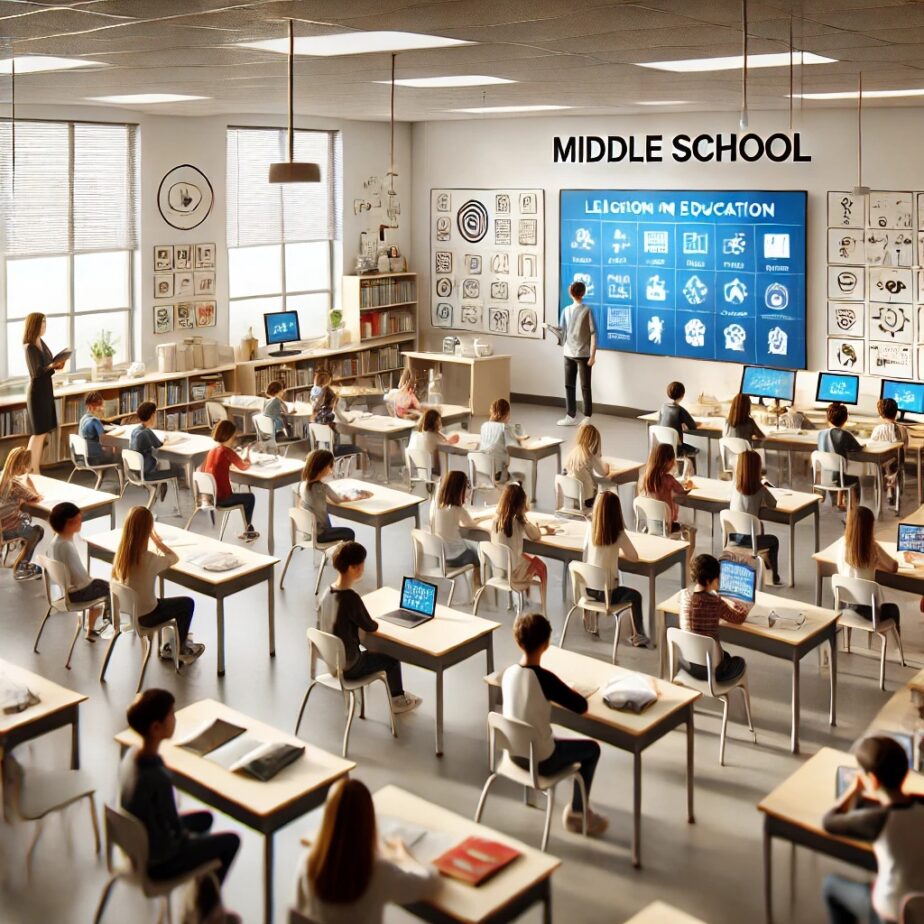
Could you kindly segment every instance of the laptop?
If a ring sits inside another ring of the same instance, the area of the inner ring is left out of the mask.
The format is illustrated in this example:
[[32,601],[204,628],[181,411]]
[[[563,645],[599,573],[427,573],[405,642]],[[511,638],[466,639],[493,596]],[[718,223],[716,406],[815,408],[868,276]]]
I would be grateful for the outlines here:
[[406,628],[413,628],[434,618],[437,600],[437,585],[419,580],[415,578],[403,577],[400,604],[400,608],[381,617],[381,619]]
[[917,553],[916,558],[920,555],[920,560],[916,562],[906,562],[903,555],[898,559],[899,570],[906,571],[915,570],[918,565],[924,562],[924,525],[900,523],[897,529],[897,549],[899,553],[908,552]]
[[719,592],[722,597],[744,604],[749,607],[746,623],[767,628],[798,629],[806,620],[801,612],[786,609],[769,607],[756,603],[757,583],[757,569],[744,562],[722,559],[720,563],[720,583]]

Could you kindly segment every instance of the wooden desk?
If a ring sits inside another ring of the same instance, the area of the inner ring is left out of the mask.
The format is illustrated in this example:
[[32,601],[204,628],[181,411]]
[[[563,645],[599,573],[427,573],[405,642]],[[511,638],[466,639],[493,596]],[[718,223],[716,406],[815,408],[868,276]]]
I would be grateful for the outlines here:
[[[445,670],[481,652],[485,651],[487,672],[494,671],[493,634],[501,624],[437,604],[436,618],[412,628],[406,628],[387,621],[379,621],[378,632],[365,635],[364,644],[368,649],[388,654],[403,662],[432,671],[436,674],[436,755],[443,756],[443,674]],[[393,587],[383,587],[362,597],[372,618],[378,620],[382,616],[400,607],[400,592]]]
[[383,582],[381,532],[382,528],[405,519],[413,518],[416,528],[420,528],[420,505],[424,502],[425,498],[406,492],[369,482],[352,479],[343,479],[331,481],[331,486],[341,493],[349,489],[360,489],[372,492],[372,497],[329,506],[330,515],[362,524],[375,530],[376,588],[381,587]]
[[12,751],[21,744],[67,725],[71,725],[71,768],[78,769],[80,765],[79,742],[79,705],[89,697],[70,690],[5,660],[0,660],[0,683],[7,679],[19,685],[27,686],[41,701],[19,713],[7,714],[0,713],[0,763],[5,754]]
[[48,521],[52,509],[59,503],[70,502],[79,508],[83,516],[84,522],[109,515],[111,527],[115,528],[115,504],[120,498],[116,495],[41,475],[30,475],[37,491],[42,495],[40,500],[23,505],[25,510],[33,516]]
[[[760,802],[757,809],[764,815],[763,838],[765,905],[767,923],[772,923],[772,839],[778,838],[871,871],[878,867],[870,844],[829,834],[823,828],[822,817],[836,802],[836,771],[838,766],[856,766],[856,760],[851,754],[830,748],[822,748]],[[904,787],[906,792],[924,796],[924,775],[910,772]]]
[[[924,566],[918,566],[908,570],[900,570],[894,573],[876,571],[876,581],[881,587],[886,587],[916,595],[924,595]],[[815,604],[820,605],[822,598],[822,580],[837,573],[837,556],[844,538],[841,538],[812,556],[816,564],[815,591]],[[897,559],[897,544],[893,542],[879,540],[879,543],[887,554]]]
[[[757,605],[782,611],[798,611],[805,615],[805,623],[797,631],[769,628],[749,623],[738,625],[722,622],[719,631],[720,641],[792,662],[791,703],[791,753],[799,753],[800,693],[800,660],[821,644],[828,643],[830,650],[830,691],[829,722],[832,727],[836,724],[837,645],[838,614],[831,610],[826,610],[786,598],[758,591],[756,598]],[[657,605],[661,619],[659,632],[664,642],[668,626],[679,626],[680,593]],[[661,646],[660,663],[661,677],[666,674],[667,654],[666,643]]]
[[[656,581],[658,576],[675,566],[679,566],[681,587],[686,587],[687,571],[686,565],[689,543],[658,536],[626,531],[637,552],[639,561],[634,562],[620,556],[620,572],[647,576],[648,582],[648,633],[653,642],[657,641],[654,630],[656,618]],[[539,525],[553,525],[562,531],[561,535],[542,536],[538,542],[528,540],[523,544],[526,552],[563,562],[563,599],[567,594],[570,584],[568,580],[568,562],[583,560],[583,546],[588,523],[585,519],[558,517],[552,514],[530,511],[527,518]],[[471,508],[470,513],[480,528],[464,530],[465,535],[471,539],[485,540],[489,539],[490,523],[494,516],[495,507]]]
[[267,493],[267,551],[271,556],[274,552],[274,521],[275,494],[277,489],[299,483],[305,460],[281,456],[277,457],[262,453],[252,453],[250,457],[253,463],[248,470],[242,471],[232,467],[230,471],[230,479],[233,484],[265,489]]
[[[192,474],[205,458],[210,450],[217,445],[209,436],[178,431],[166,431],[155,429],[155,433],[161,441],[170,440],[157,452],[160,460],[175,462],[185,470],[187,485],[191,487],[193,482]],[[131,433],[139,424],[122,425],[116,430],[105,433],[101,438],[101,444],[105,446],[115,446],[123,449],[130,448]]]
[[857,740],[858,741],[868,736],[898,731],[914,735],[921,722],[919,711],[912,701],[912,687],[924,688],[924,669],[909,680],[908,683],[898,688],[874,718]]
[[[225,674],[224,603],[226,598],[263,582],[267,583],[267,609],[270,657],[275,656],[274,569],[280,559],[255,552],[248,548],[230,544],[159,522],[155,529],[167,545],[174,549],[180,560],[177,565],[163,572],[160,577],[160,595],[163,596],[164,584],[166,580],[197,593],[213,598],[216,602],[217,638],[218,655],[217,670],[219,677]],[[119,529],[86,538],[90,556],[111,564],[123,532]],[[222,572],[210,572],[188,560],[200,555],[219,552],[234,554],[241,563],[237,568]],[[251,622],[247,627],[248,633],[253,629]]]
[[[820,506],[821,498],[815,494],[774,488],[770,491],[777,500],[777,508],[762,508],[760,515],[761,520],[782,524],[787,527],[789,542],[789,561],[788,565],[789,587],[794,586],[795,527],[803,519],[814,517],[814,551],[819,549]],[[716,535],[715,514],[729,508],[734,482],[697,477],[691,479],[696,487],[688,495],[677,495],[677,503],[682,506],[711,513],[713,541]]]
[[[699,438],[705,441],[705,451],[707,466],[706,476],[711,478],[712,470],[712,462],[713,450],[711,444],[723,438],[726,415],[722,414],[713,416],[692,416],[697,426],[695,430],[684,432],[684,439],[685,443],[689,438],[695,439]],[[636,418],[645,423],[648,428],[659,423],[660,417],[660,411],[655,411],[640,415]]]
[[442,374],[442,392],[445,400],[466,405],[471,413],[485,418],[489,415],[491,403],[500,397],[510,401],[510,356],[500,354],[487,357],[466,357],[443,353],[410,351],[402,354],[405,358],[406,366],[420,378],[427,378],[430,369],[437,368]]
[[[698,692],[661,680],[650,678],[658,689],[659,699],[641,714],[611,709],[603,703],[602,690],[611,679],[637,673],[579,653],[552,646],[543,657],[543,665],[570,685],[599,687],[589,698],[589,710],[582,716],[552,704],[552,722],[631,753],[633,757],[633,816],[632,863],[637,868],[641,866],[641,796],[643,751],[675,728],[686,724],[687,744],[686,778],[688,822],[694,822],[693,799],[693,764],[694,732],[693,705],[702,696]],[[500,689],[502,671],[486,677],[488,683]]]
[[700,920],[664,902],[656,901],[649,905],[624,923],[627,924],[705,924]]
[[[264,835],[264,923],[271,924],[273,917],[273,836],[276,831],[322,804],[331,785],[355,769],[356,763],[324,751],[272,726],[263,723],[214,700],[206,699],[194,703],[176,712],[176,729],[173,740],[181,740],[218,718],[245,727],[248,733],[264,741],[283,742],[307,748],[301,758],[285,768],[269,781],[263,782],[242,773],[232,773],[213,762],[169,741],[164,741],[159,751],[178,789]],[[140,740],[134,731],[125,729],[114,737],[123,750],[138,744]]]

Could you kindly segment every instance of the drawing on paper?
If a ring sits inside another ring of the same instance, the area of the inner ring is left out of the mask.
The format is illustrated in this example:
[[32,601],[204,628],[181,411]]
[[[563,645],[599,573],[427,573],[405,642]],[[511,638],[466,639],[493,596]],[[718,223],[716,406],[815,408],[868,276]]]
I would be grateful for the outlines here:
[[870,325],[869,330],[870,338],[882,341],[912,343],[912,310],[911,305],[870,302],[869,308]]
[[912,282],[912,269],[885,267],[869,267],[869,299],[873,300],[891,303],[911,303],[913,299]]
[[441,298],[449,298],[452,293],[452,280],[446,277],[437,278],[435,287],[437,296]]
[[488,315],[488,332],[505,335],[510,333],[510,308],[494,306],[489,308]]
[[466,254],[464,258],[464,264],[466,273],[470,275],[480,275],[482,272],[482,256],[479,254]]
[[540,330],[539,326],[537,312],[533,309],[520,309],[517,321],[517,332],[522,336],[537,336]]
[[538,242],[538,224],[536,219],[520,219],[518,223],[518,244],[522,246],[535,246]]
[[494,253],[491,258],[491,272],[498,275],[505,275],[509,274],[509,254],[505,253]]
[[536,255],[531,253],[521,253],[518,258],[518,273],[520,277],[531,278],[538,276],[538,261]]
[[435,254],[435,272],[438,274],[448,274],[452,273],[452,252],[437,251]]
[[450,328],[452,325],[452,307],[451,303],[445,302],[437,302],[432,306],[431,317],[431,326],[438,328]]
[[868,218],[868,228],[910,229],[913,227],[912,202],[912,193],[908,192],[884,191],[872,191],[869,195]]
[[828,233],[828,264],[860,264],[865,262],[864,236],[863,232],[857,229],[829,228]]
[[502,246],[512,244],[512,220],[508,218],[496,218],[494,224],[494,244]]
[[885,342],[870,341],[869,346],[868,370],[870,374],[891,378],[913,379],[913,354],[912,347]]
[[828,228],[848,228],[861,229],[866,228],[865,197],[855,197],[851,192],[843,191],[828,191]]
[[857,373],[864,373],[864,340],[850,340],[833,337],[828,339],[828,369],[835,371],[845,371]]
[[451,220],[449,216],[442,215],[437,217],[435,231],[436,240],[442,242],[449,241],[451,232]]
[[462,303],[459,308],[458,321],[458,326],[473,329],[480,330],[482,325],[483,307],[479,304]]
[[451,194],[447,192],[443,192],[436,195],[435,205],[436,211],[443,212],[449,212],[451,209]]
[[863,337],[865,333],[865,305],[861,302],[828,302],[828,334],[845,337]]
[[154,334],[163,334],[172,332],[174,316],[173,305],[154,305]]
[[462,290],[462,298],[465,299],[472,300],[480,298],[480,284],[479,280],[470,278],[463,279]]
[[521,193],[519,199],[519,209],[522,214],[536,214],[538,206],[538,202],[536,194],[531,192]]
[[456,222],[460,233],[465,240],[471,243],[480,242],[486,235],[488,228],[488,211],[482,202],[476,199],[470,199],[461,206],[457,214]]
[[536,286],[532,283],[524,283],[518,286],[517,299],[518,303],[523,304],[535,304],[537,299]]
[[511,195],[504,193],[495,195],[495,212],[499,214],[509,214],[511,211]]
[[492,301],[508,301],[508,282],[495,281],[491,283],[490,294]]

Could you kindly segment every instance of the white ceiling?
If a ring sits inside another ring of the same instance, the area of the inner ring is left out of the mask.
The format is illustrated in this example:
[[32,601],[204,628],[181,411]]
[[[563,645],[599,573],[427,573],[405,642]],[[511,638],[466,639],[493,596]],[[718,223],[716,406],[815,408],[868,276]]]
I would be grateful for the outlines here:
[[[47,54],[91,59],[107,66],[76,71],[20,76],[16,88],[17,102],[26,104],[87,105],[86,97],[143,92],[179,93],[213,97],[208,100],[147,107],[149,111],[190,115],[285,112],[285,60],[283,55],[236,47],[236,43],[284,36],[288,17],[296,20],[296,34],[306,35],[350,29],[425,32],[473,41],[476,45],[401,53],[396,61],[398,77],[486,73],[520,82],[502,86],[432,90],[405,88],[397,89],[397,117],[409,121],[470,117],[443,111],[458,107],[547,103],[577,107],[574,114],[658,110],[635,105],[640,101],[688,100],[687,111],[737,110],[739,103],[740,73],[671,74],[632,66],[634,62],[740,54],[740,0],[255,0],[246,3],[233,0],[0,0],[0,36],[10,37],[14,54]],[[787,51],[791,21],[796,47],[838,59],[838,63],[796,69],[796,92],[852,90],[862,70],[866,89],[924,88],[924,2],[911,0],[749,0],[749,53]],[[300,113],[363,119],[387,118],[389,88],[373,82],[389,78],[390,55],[376,54],[335,58],[297,58],[297,108]],[[787,108],[788,68],[754,71],[749,76],[750,109]],[[916,105],[921,101],[876,100],[869,105]],[[804,103],[808,106],[853,105],[846,103]]]

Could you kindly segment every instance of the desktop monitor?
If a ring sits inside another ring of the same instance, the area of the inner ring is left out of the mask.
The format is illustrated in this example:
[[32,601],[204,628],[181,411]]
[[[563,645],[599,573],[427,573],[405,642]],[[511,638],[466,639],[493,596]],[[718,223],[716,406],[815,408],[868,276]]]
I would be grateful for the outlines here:
[[414,578],[403,577],[400,608],[432,618],[436,610],[437,585]]
[[796,374],[794,370],[777,369],[755,366],[744,366],[742,373],[740,392],[754,398],[767,398],[791,403],[794,399]]
[[859,389],[859,375],[839,373],[819,372],[816,394],[816,401],[827,403],[839,403],[847,405],[858,405]]
[[902,523],[898,525],[897,546],[897,552],[903,552],[909,551],[911,552],[924,553],[924,525]]
[[881,385],[881,398],[893,398],[896,402],[902,418],[904,418],[905,413],[924,414],[924,383],[883,379]]
[[[264,323],[267,346],[276,345],[282,345],[287,342],[292,342],[301,340],[298,315],[296,311],[285,311],[264,314]],[[270,352],[270,356],[281,356],[297,354],[299,350],[288,350],[280,349],[274,352]]]
[[755,603],[757,575],[756,569],[743,562],[722,559],[720,563],[720,581],[719,592],[721,596],[730,598],[745,603],[751,604]]

